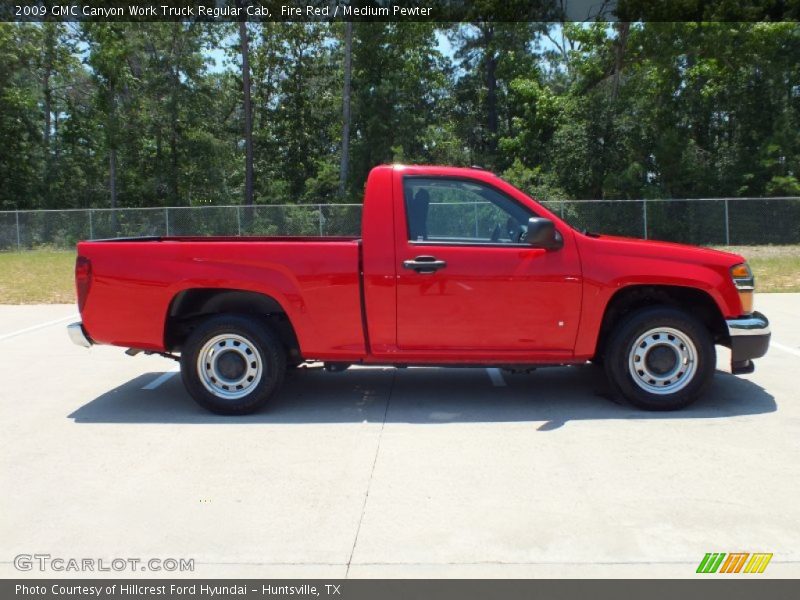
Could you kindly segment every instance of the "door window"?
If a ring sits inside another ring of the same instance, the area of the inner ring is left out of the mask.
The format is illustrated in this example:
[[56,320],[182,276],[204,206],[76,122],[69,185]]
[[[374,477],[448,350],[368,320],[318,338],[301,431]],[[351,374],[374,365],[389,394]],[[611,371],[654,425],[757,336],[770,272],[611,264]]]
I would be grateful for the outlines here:
[[422,242],[462,244],[523,244],[529,218],[535,216],[530,210],[492,187],[475,181],[430,177],[407,177],[404,181],[404,193],[409,242]]

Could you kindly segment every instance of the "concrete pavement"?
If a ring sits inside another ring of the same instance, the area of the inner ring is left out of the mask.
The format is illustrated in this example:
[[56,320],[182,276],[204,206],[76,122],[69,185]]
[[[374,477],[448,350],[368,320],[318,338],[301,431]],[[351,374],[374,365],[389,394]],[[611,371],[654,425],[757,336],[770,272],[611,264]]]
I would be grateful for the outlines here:
[[0,576],[95,576],[103,574],[18,572],[11,562],[20,553],[46,553],[63,558],[194,558],[196,577],[690,577],[706,552],[771,552],[775,556],[763,576],[798,577],[800,563],[800,388],[792,376],[800,370],[800,294],[759,294],[756,307],[771,317],[774,346],[749,377],[728,375],[728,351],[719,348],[719,371],[709,395],[685,411],[664,414],[644,413],[609,401],[602,375],[592,367],[541,369],[530,375],[491,374],[484,369],[422,369],[354,368],[336,375],[313,367],[296,372],[267,412],[242,418],[216,417],[197,408],[182,388],[179,376],[163,377],[176,365],[162,357],[126,357],[120,348],[72,346],[64,330],[74,306],[0,307],[0,352],[2,356],[0,486]]

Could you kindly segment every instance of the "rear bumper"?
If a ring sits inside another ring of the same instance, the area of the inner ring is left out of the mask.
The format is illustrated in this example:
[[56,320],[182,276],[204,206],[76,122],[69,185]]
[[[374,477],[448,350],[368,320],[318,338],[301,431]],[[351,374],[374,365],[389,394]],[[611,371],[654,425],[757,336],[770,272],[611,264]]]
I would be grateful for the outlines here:
[[70,338],[73,343],[79,346],[87,348],[93,345],[93,341],[89,338],[84,329],[81,322],[75,322],[67,326],[67,331]]
[[732,370],[735,374],[752,372],[754,369],[751,360],[765,355],[768,349],[771,335],[769,322],[766,316],[758,312],[754,312],[753,314],[745,317],[727,320],[728,331],[730,339]]

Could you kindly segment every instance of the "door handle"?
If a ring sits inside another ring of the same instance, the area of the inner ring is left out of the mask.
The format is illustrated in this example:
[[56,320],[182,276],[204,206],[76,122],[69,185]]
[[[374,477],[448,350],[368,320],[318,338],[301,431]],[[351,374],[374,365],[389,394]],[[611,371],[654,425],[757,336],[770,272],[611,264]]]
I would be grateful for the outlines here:
[[413,260],[407,260],[403,261],[403,268],[414,270],[414,271],[421,274],[433,274],[438,270],[446,267],[446,261],[438,260],[433,256],[424,255],[415,257]]

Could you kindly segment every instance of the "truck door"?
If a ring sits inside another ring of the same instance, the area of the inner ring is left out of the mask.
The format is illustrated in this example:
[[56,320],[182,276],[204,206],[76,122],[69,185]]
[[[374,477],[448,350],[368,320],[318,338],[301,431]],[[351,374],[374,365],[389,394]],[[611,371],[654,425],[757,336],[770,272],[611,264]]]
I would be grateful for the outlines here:
[[397,175],[402,177],[402,214],[396,213],[397,340],[400,351],[444,352],[455,350],[488,354],[511,351],[534,354],[545,351],[572,353],[577,331],[581,297],[580,263],[572,236],[564,231],[564,247],[558,250],[535,249],[524,240],[525,226],[536,210],[487,183],[476,180],[452,177]]

